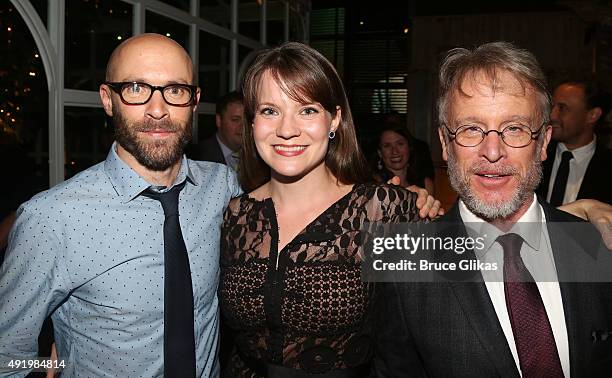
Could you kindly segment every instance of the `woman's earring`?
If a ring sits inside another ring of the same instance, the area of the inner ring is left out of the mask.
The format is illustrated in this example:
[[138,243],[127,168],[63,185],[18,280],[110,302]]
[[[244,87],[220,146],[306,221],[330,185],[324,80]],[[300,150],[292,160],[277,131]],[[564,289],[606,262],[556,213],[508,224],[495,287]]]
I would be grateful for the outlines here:
[[379,157],[377,164],[377,168],[378,170],[382,170],[384,168],[383,165],[382,161]]
[[332,138],[333,140],[336,134],[334,130],[333,130],[329,132],[329,137],[330,141]]

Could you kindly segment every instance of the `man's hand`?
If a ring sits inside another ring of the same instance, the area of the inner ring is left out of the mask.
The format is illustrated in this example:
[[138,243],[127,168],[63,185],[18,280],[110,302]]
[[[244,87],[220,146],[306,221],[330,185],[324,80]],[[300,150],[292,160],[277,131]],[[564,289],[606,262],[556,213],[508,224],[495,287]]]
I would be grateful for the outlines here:
[[560,206],[559,209],[589,221],[598,229],[607,248],[612,250],[612,206],[602,202],[590,199],[582,199]]
[[[419,210],[419,216],[422,218],[426,218],[428,217],[432,219],[438,216],[444,215],[444,210],[441,206],[441,202],[437,200],[432,196],[428,192],[426,189],[419,187],[415,185],[410,186],[405,188],[408,190],[417,194],[417,198],[416,205]],[[400,185],[400,177],[395,176],[386,183],[394,185]]]

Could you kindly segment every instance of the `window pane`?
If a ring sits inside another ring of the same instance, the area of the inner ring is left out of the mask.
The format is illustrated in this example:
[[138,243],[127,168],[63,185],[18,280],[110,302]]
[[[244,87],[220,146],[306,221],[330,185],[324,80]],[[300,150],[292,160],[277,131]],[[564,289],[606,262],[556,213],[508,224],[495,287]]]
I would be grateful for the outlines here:
[[200,15],[202,18],[231,30],[231,4],[230,0],[200,0]]
[[0,195],[0,220],[37,192],[48,187],[49,180],[48,149],[48,93],[46,77],[42,62],[31,34],[23,20],[11,3],[2,1],[0,5],[0,76],[0,169],[2,176],[3,188]]
[[220,95],[228,92],[230,65],[230,41],[202,31],[200,32],[199,61],[199,82],[202,92],[200,101],[205,102],[215,102]]
[[188,12],[189,12],[190,5],[189,7],[190,0],[161,0],[161,2],[162,2]]
[[271,46],[275,46],[280,44],[284,42],[284,29],[285,7],[285,3],[281,1],[267,1],[267,45]]
[[256,54],[251,54],[254,50],[248,47],[242,45],[238,45],[238,85],[240,85],[243,76],[252,62]]
[[110,121],[104,112],[102,108],[69,107],[65,107],[65,179],[73,176],[77,173],[105,159],[114,139],[114,130]]
[[120,42],[132,35],[132,8],[129,4],[116,0],[100,2],[95,1],[70,1],[70,6],[66,6],[65,28],[66,32],[65,49],[65,86],[69,88],[87,90],[97,90],[100,83],[104,81],[106,64],[111,53]]
[[188,39],[189,41],[189,28],[187,25],[162,16],[152,12],[148,11],[145,16],[146,20],[146,33],[156,33],[161,34],[173,39],[183,46],[189,52]]
[[289,32],[289,39],[292,41],[298,41],[300,42],[305,40],[306,33],[304,21],[302,16],[298,13],[292,10],[290,11]]
[[239,23],[238,30],[240,34],[253,39],[259,41],[260,35],[261,5],[255,0],[239,0],[238,8],[238,15]]
[[48,1],[46,0],[30,0],[30,1],[32,5],[36,10],[44,25],[47,26],[48,3]]

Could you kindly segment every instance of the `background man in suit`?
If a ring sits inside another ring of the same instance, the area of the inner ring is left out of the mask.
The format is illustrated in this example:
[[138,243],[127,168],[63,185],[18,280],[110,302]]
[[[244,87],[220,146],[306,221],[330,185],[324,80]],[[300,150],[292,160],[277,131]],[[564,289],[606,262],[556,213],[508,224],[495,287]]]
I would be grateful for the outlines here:
[[[376,348],[375,371],[380,377],[520,377],[606,376],[612,366],[612,342],[601,342],[598,329],[607,334],[612,324],[612,291],[609,284],[561,282],[563,258],[588,251],[583,242],[570,235],[558,222],[579,220],[544,204],[539,204],[534,191],[541,177],[541,161],[546,159],[546,148],[552,133],[549,123],[550,97],[546,89],[544,76],[532,54],[503,41],[483,45],[473,50],[452,49],[440,68],[439,134],[452,185],[459,195],[459,201],[441,221],[459,225],[451,236],[458,237],[467,236],[466,223],[485,236],[483,248],[466,252],[461,256],[449,251],[450,259],[476,258],[486,263],[494,263],[503,269],[503,280],[492,281],[484,270],[475,270],[472,282],[445,282],[393,283],[382,285]],[[600,236],[594,232],[583,236],[596,240]],[[547,282],[539,278],[552,276]]]
[[612,179],[608,173],[612,159],[612,151],[596,141],[594,130],[596,126],[604,120],[609,107],[608,100],[596,84],[590,81],[568,81],[558,85],[553,94],[553,105],[550,120],[553,128],[552,141],[548,148],[549,159],[544,163],[544,176],[537,193],[546,198],[551,205],[556,206],[579,199],[590,198],[612,204]]
[[200,143],[193,157],[196,160],[202,160],[221,163],[236,169],[237,165],[237,155],[242,143],[242,131],[244,116],[243,96],[240,92],[234,91],[228,93],[219,99],[216,105],[216,118],[215,118],[217,130],[216,134],[204,140]]

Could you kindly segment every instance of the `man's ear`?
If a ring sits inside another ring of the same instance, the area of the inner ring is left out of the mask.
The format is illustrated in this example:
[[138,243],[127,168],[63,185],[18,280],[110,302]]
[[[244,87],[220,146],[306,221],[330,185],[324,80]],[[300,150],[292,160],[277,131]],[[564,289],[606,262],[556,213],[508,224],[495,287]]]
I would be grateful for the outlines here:
[[112,104],[111,89],[105,84],[101,84],[99,88],[99,93],[103,106],[105,113],[110,117],[114,116],[113,115],[113,109]]
[[215,117],[215,122],[217,129],[220,129],[222,124],[222,119],[220,114],[216,114]]
[[602,115],[602,109],[599,107],[593,107],[595,108],[589,110],[587,114],[587,119],[589,124],[593,125],[596,124],[599,119]]
[[439,127],[438,130],[439,137],[442,148],[442,156],[444,161],[448,161],[448,146],[445,134],[445,131],[443,127]]
[[200,99],[201,91],[199,87],[197,87],[194,99],[194,102],[192,106],[192,110],[194,113],[198,110],[197,109]]
[[544,139],[541,149],[540,154],[541,161],[545,161],[547,158],[547,148],[552,136],[552,127],[551,125],[547,125],[544,131],[543,137]]

